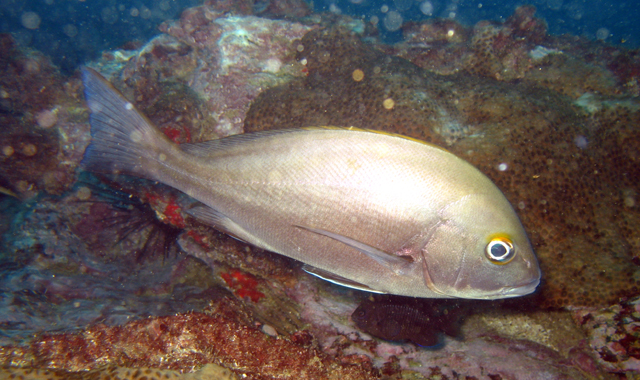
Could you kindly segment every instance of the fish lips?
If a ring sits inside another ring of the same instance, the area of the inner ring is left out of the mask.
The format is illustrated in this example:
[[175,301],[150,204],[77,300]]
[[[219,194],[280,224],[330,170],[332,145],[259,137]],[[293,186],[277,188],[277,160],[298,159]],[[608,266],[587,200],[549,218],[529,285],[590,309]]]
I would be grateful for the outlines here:
[[509,287],[502,288],[498,295],[505,297],[517,297],[527,295],[532,293],[536,291],[536,289],[540,283],[540,276],[528,282]]

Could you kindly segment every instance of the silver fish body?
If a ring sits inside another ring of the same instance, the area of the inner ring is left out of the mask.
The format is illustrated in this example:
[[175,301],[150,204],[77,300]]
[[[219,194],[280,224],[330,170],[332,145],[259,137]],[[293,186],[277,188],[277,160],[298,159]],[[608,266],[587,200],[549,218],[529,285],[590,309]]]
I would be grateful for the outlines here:
[[332,282],[368,291],[418,297],[495,299],[530,294],[538,286],[541,274],[535,255],[518,217],[500,190],[485,176],[471,165],[441,148],[401,136],[358,130],[326,128],[274,131],[240,135],[202,143],[177,145],[169,140],[96,72],[86,68],[83,72],[87,102],[90,108],[93,140],[85,155],[84,165],[91,170],[126,173],[161,182],[182,191],[204,204],[189,211],[193,216],[249,243],[303,262],[307,271]]

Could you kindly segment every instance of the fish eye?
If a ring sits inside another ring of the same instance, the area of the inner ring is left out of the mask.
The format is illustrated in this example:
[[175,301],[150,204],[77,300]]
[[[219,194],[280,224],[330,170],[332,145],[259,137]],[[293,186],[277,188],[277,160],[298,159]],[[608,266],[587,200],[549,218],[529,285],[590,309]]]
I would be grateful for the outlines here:
[[502,237],[494,238],[487,244],[485,250],[485,254],[492,263],[501,265],[509,263],[513,259],[515,255],[515,249],[510,239]]

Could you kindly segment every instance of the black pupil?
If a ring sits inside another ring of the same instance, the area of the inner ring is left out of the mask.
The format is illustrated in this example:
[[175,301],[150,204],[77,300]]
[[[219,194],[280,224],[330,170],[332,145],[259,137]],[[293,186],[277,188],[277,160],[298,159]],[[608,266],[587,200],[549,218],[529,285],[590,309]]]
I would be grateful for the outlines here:
[[507,252],[507,248],[502,244],[499,243],[494,245],[491,248],[491,253],[494,257],[499,258],[503,257]]

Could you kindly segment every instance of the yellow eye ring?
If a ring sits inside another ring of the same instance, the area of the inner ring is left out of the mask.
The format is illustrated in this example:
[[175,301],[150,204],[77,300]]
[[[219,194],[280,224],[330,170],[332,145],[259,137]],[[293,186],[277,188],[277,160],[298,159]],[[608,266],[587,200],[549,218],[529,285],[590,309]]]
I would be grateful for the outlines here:
[[485,254],[488,259],[493,263],[499,265],[503,265],[509,263],[515,256],[515,248],[511,240],[505,237],[495,237],[488,243],[485,249]]

